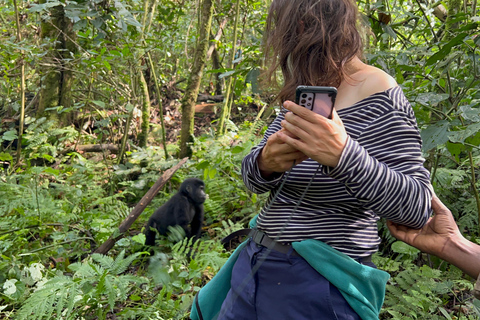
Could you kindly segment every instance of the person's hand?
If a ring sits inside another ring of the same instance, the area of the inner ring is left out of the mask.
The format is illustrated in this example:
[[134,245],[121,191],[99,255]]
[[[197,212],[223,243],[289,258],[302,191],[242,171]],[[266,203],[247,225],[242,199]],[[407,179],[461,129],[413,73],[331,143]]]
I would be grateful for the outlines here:
[[[281,126],[286,130],[278,134],[280,140],[295,149],[300,151],[307,156],[323,165],[335,167],[338,163],[346,143],[348,135],[342,122],[335,110],[333,110],[333,119],[328,119],[294,103],[290,101],[285,101],[284,106],[287,110],[291,111],[286,114]],[[292,138],[292,136],[297,138],[299,139]]]
[[276,172],[284,172],[290,169],[295,165],[309,158],[300,151],[283,142],[279,137],[279,133],[286,135],[292,139],[296,139],[296,137],[283,129],[271,135],[268,139],[257,160],[261,174],[266,179]]
[[439,199],[436,195],[433,195],[432,202],[432,208],[434,212],[434,216],[430,218],[426,225],[420,229],[415,229],[391,222],[392,221],[387,221],[387,226],[394,237],[427,253],[433,254],[442,258],[444,257],[444,250],[449,244],[463,238],[450,211]]

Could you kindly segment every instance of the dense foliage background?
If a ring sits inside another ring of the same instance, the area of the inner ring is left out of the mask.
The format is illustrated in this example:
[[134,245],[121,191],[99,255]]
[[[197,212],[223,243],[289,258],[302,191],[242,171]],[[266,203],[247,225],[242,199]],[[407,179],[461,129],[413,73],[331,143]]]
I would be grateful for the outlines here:
[[[0,310],[3,319],[187,319],[194,294],[216,273],[231,253],[220,245],[220,238],[244,226],[259,210],[266,197],[253,194],[244,187],[240,174],[241,160],[259,140],[278,108],[270,103],[275,88],[259,88],[259,76],[262,65],[260,44],[269,1],[209,0],[48,0],[32,1],[0,0]],[[480,179],[480,20],[476,0],[449,0],[434,2],[419,0],[360,0],[361,26],[366,41],[366,60],[394,76],[412,103],[422,134],[426,163],[435,191],[453,213],[463,234],[472,241],[480,244]],[[383,240],[381,251],[373,258],[379,267],[391,274],[381,319],[480,319],[480,302],[469,293],[474,283],[458,269],[393,239],[382,221],[378,222]],[[185,177],[201,177],[205,182],[209,198],[205,204],[206,218],[203,239],[195,244],[163,238],[152,255],[145,251],[142,228],[151,213],[171,196]],[[106,254],[92,253],[111,236],[118,237],[118,227],[164,171],[176,165],[183,156],[190,157],[112,249]]]

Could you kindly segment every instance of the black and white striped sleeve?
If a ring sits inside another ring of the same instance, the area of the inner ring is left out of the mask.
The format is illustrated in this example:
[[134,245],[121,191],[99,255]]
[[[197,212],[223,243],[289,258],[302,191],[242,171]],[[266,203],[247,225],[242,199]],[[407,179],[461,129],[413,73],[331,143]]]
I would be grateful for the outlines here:
[[323,167],[324,173],[344,184],[348,193],[359,201],[366,208],[373,210],[377,215],[398,223],[420,229],[427,221],[431,214],[431,205],[432,191],[429,179],[429,173],[423,166],[424,159],[421,154],[421,139],[413,116],[403,110],[391,109],[378,117],[364,130],[357,140],[349,138],[341,157],[339,164],[335,168]]
[[270,136],[281,129],[281,121],[285,118],[281,112],[268,128],[261,142],[251,150],[251,152],[242,160],[242,176],[245,184],[248,189],[253,192],[259,194],[271,191],[274,188],[280,183],[284,175],[281,173],[275,174],[272,179],[267,180],[261,176],[257,161],[257,159]]

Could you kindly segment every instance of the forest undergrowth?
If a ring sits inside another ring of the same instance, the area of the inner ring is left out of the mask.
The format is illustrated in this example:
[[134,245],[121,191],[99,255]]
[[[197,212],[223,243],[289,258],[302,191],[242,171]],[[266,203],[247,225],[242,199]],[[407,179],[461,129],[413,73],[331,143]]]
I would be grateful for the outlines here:
[[[0,210],[2,217],[0,228],[2,303],[0,312],[4,319],[47,319],[51,317],[65,319],[187,319],[194,295],[221,267],[231,252],[221,245],[220,240],[231,232],[245,227],[250,219],[258,213],[266,198],[248,192],[243,184],[240,171],[241,160],[260,139],[267,125],[263,120],[230,124],[228,134],[219,139],[207,132],[196,139],[194,156],[174,176],[146,209],[126,234],[107,255],[91,253],[116,231],[120,223],[163,171],[173,166],[178,160],[165,160],[162,148],[154,147],[129,152],[126,164],[116,164],[114,154],[104,154],[100,161],[92,154],[75,152],[50,158],[43,157],[45,165],[25,166],[12,171],[5,168],[0,176]],[[392,238],[381,220],[379,225],[383,239],[382,251],[373,258],[379,268],[391,274],[381,319],[479,319],[480,303],[469,294],[474,284],[460,270]],[[150,251],[143,245],[145,240],[142,229],[150,214],[175,192],[182,180],[188,177],[199,177],[204,180],[209,197],[205,203],[205,224],[202,239],[194,244],[188,239],[175,243],[175,234],[161,238],[154,250]],[[47,120],[35,128],[30,127],[32,140],[26,152],[42,156],[46,151],[53,155],[66,144],[72,143],[78,136],[67,129],[52,131]]]
[[[222,247],[221,238],[246,226],[266,202],[266,195],[255,195],[245,188],[240,172],[242,159],[259,142],[278,109],[270,104],[277,89],[260,86],[263,65],[262,38],[269,1],[245,0],[158,0],[66,1],[52,0],[36,2],[0,0],[0,319],[187,319],[195,293],[216,274],[234,249]],[[480,245],[480,24],[477,1],[379,1],[359,0],[359,27],[365,40],[365,61],[392,75],[411,102],[423,140],[423,154],[435,193],[451,211],[464,237]],[[437,319],[480,320],[480,303],[471,293],[474,281],[454,266],[394,239],[382,219],[377,223],[382,243],[372,262],[391,274],[380,319]],[[201,240],[195,243],[188,240],[177,241],[181,235],[174,229],[168,237],[161,237],[153,249],[145,247],[143,229],[148,217],[174,194],[183,180],[189,177],[203,178],[206,186],[205,219]],[[119,226],[164,172],[178,164],[182,130],[193,139],[190,159],[171,177],[124,235],[119,235]],[[191,95],[188,84],[196,64],[195,53],[201,36],[211,38],[198,91]],[[193,126],[182,128],[186,93],[198,98],[190,104]],[[202,27],[204,3],[214,7],[210,30]],[[94,253],[103,243],[115,237],[115,245],[105,254]]]

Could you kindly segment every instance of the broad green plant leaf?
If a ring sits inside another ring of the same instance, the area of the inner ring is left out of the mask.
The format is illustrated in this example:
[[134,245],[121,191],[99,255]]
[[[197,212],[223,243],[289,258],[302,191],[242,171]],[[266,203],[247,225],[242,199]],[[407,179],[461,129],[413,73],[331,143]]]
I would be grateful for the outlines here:
[[439,145],[446,143],[449,139],[448,133],[449,123],[447,120],[443,120],[429,126],[421,131],[421,136],[423,141],[423,145],[422,149],[426,152]]
[[449,98],[449,94],[441,94],[433,92],[429,92],[425,93],[422,93],[417,96],[414,101],[423,105],[430,106],[430,107],[435,106],[439,103],[448,99]]
[[106,108],[104,107],[106,106],[104,102],[98,100],[95,100],[91,101],[91,102],[102,108]]
[[463,42],[463,41],[467,35],[467,33],[460,33],[451,40],[446,44],[437,52],[428,59],[426,63],[427,66],[431,65],[444,58],[450,53],[453,47]]
[[402,241],[397,241],[393,243],[391,247],[394,252],[402,254],[412,255],[416,255],[421,251],[407,244]]
[[[472,103],[468,105],[462,106],[459,108],[460,112],[460,114],[464,119],[469,120],[475,122],[480,122],[480,110],[479,105],[480,107],[480,101],[478,100],[472,100]],[[473,106],[477,106],[477,108],[473,108]]]
[[46,1],[48,2],[36,5],[30,6],[32,7],[28,9],[28,11],[33,12],[40,12],[47,9],[58,6],[65,6],[65,4],[59,1]]
[[467,149],[465,145],[458,143],[453,143],[449,141],[448,141],[446,145],[447,149],[450,153],[456,160],[458,163],[459,159],[459,155],[464,151]]
[[223,79],[224,78],[232,75],[236,73],[236,71],[234,70],[230,71],[228,71],[219,75],[219,79]]
[[7,131],[3,134],[2,139],[6,141],[12,141],[18,138],[16,130],[11,130]]
[[466,127],[465,130],[451,132],[448,136],[450,141],[456,143],[464,143],[466,139],[477,134],[480,130],[480,123],[476,123]]
[[0,153],[0,161],[13,161],[13,157],[10,154],[6,153]]

